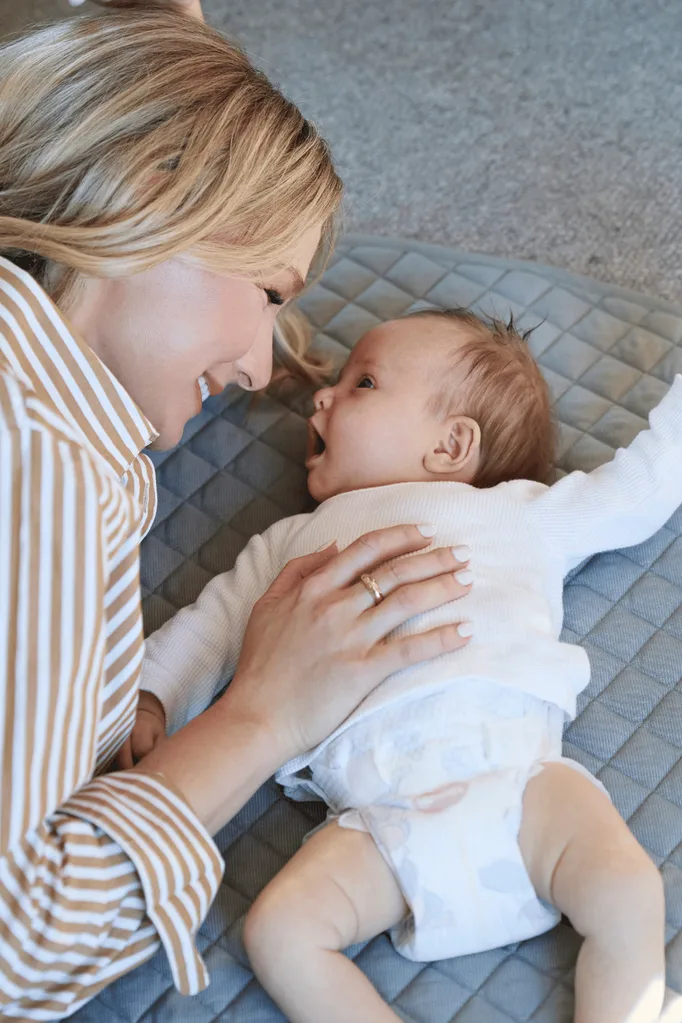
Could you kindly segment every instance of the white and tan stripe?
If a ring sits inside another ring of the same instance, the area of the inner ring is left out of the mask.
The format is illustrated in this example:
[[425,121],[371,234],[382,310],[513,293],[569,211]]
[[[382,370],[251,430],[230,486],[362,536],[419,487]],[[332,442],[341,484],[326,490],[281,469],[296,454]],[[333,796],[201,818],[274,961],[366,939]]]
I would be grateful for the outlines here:
[[0,258],[0,764],[3,793],[0,808],[0,1015],[15,1019],[44,1020],[68,1016],[106,985],[153,954],[161,942],[168,955],[175,984],[186,994],[204,988],[208,977],[193,940],[219,885],[223,865],[216,848],[180,794],[160,776],[131,772],[101,775],[133,727],[143,647],[139,586],[139,541],[153,521],[156,508],[155,470],[141,449],[155,437],[152,428],[117,381],[82,341],[74,337],[58,311],[31,278]]

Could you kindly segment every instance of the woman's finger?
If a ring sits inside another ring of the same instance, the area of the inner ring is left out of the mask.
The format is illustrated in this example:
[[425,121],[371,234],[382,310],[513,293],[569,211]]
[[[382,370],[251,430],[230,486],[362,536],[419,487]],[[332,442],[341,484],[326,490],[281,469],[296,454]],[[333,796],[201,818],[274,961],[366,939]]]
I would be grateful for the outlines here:
[[434,528],[428,524],[418,525],[405,524],[378,530],[365,534],[352,543],[326,565],[317,575],[325,582],[325,588],[331,590],[356,582],[361,574],[369,573],[383,563],[404,554],[420,550],[430,545],[431,539],[435,532]]
[[200,0],[174,0],[185,12],[203,21],[204,17]]
[[391,631],[417,615],[430,611],[452,601],[459,599],[469,589],[456,579],[456,572],[449,572],[418,582],[398,587],[395,591],[364,616],[369,640],[375,643],[386,637]]
[[382,676],[384,676],[419,663],[462,648],[468,644],[473,631],[469,622],[444,625],[422,633],[394,640],[377,646],[371,657],[380,668]]
[[[399,587],[410,583],[419,582],[444,573],[457,573],[456,577],[461,586],[460,596],[467,592],[474,578],[467,566],[471,552],[467,546],[441,548],[405,558],[381,566],[370,573],[385,599]],[[376,602],[371,590],[360,580],[353,588],[360,609],[366,610],[374,606]]]
[[[185,13],[204,20],[200,0],[93,0],[97,5],[105,8],[118,9],[137,9],[142,10],[151,8],[160,9],[177,9]],[[78,7],[84,4],[86,0],[69,0],[69,4],[73,7]]]

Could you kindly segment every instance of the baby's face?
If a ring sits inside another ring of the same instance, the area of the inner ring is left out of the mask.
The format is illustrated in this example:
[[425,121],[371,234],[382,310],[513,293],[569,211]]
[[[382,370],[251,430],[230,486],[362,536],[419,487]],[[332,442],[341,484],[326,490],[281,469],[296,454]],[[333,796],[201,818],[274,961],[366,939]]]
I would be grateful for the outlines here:
[[[385,323],[366,334],[355,346],[336,385],[319,390],[314,397],[315,412],[310,421],[309,456],[306,462],[309,492],[318,502],[346,491],[403,482],[415,482],[434,478],[424,465],[425,453],[438,447],[442,426],[427,409],[428,399],[438,387],[439,363],[443,363],[445,348],[440,342],[443,333],[438,324],[427,319],[418,321],[407,319]],[[450,331],[449,346],[451,350],[453,336]]]

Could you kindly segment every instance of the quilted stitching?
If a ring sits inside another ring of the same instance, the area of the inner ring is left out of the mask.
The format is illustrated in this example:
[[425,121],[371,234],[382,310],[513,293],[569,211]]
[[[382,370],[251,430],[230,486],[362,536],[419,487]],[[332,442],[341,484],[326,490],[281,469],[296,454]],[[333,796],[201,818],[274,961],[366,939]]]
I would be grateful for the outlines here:
[[[364,330],[413,306],[462,304],[503,317],[512,312],[524,327],[538,326],[530,344],[552,387],[560,435],[559,470],[592,469],[632,439],[682,364],[682,312],[665,303],[531,264],[474,256],[438,247],[348,236],[321,282],[301,302],[318,331],[315,348],[338,365]],[[594,674],[566,737],[566,751],[599,776],[632,828],[662,870],[667,894],[668,984],[682,993],[682,520],[678,512],[656,536],[640,546],[594,558],[566,587],[565,638],[586,646]],[[251,398],[236,390],[208,400],[174,452],[153,455],[158,473],[160,501],[156,523],[142,550],[143,609],[148,632],[194,598],[212,575],[230,568],[249,536],[280,517],[310,509],[302,466],[308,393],[293,384],[274,397]],[[127,1023],[241,1021],[273,1023],[284,1018],[252,979],[240,940],[241,923],[252,899],[324,815],[317,804],[290,804],[270,782],[216,838],[228,864],[220,893],[199,935],[212,977],[209,989],[190,1001],[175,993],[163,954],[112,986],[73,1018],[82,1023]],[[564,922],[551,933],[518,946],[425,966],[401,959],[384,936],[348,951],[407,1023],[562,1023],[571,1019],[573,969],[580,940]]]

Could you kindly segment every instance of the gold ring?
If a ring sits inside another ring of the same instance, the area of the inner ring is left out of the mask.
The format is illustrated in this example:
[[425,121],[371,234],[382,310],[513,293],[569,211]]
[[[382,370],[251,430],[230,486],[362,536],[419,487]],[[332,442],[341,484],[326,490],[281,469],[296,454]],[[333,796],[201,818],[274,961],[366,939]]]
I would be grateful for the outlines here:
[[373,597],[374,603],[376,606],[384,599],[384,595],[374,578],[368,574],[362,574],[360,580]]

